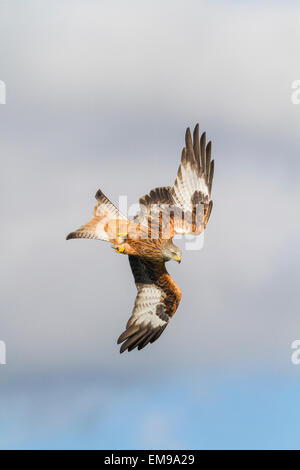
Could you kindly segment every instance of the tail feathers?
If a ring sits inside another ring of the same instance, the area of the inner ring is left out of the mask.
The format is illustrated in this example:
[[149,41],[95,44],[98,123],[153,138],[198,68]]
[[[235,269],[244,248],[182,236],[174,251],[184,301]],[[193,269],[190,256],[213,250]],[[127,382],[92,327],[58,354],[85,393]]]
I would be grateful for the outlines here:
[[99,215],[104,212],[108,215],[109,215],[111,219],[116,219],[127,220],[127,217],[122,214],[114,205],[103,193],[99,188],[95,196],[98,202],[95,207],[99,209]]
[[99,189],[95,195],[97,202],[94,208],[94,214],[92,219],[73,232],[67,235],[66,239],[81,238],[94,239],[106,241],[110,241],[115,238],[115,235],[119,229],[120,222],[121,223],[127,222],[127,218],[122,214],[119,211],[103,193]]

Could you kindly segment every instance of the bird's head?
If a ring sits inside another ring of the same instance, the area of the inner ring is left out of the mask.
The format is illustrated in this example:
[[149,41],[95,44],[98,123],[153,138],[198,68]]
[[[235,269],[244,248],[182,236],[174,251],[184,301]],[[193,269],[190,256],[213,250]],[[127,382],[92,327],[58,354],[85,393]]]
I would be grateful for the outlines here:
[[170,240],[163,246],[162,253],[164,260],[165,261],[174,260],[178,262],[179,264],[181,261],[181,252],[179,248],[175,245],[174,245],[172,241]]

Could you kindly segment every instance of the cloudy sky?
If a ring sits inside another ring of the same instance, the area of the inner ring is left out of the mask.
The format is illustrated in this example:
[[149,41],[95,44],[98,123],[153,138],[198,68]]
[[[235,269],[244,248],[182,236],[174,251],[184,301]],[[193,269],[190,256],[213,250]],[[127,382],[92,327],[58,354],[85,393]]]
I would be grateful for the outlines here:
[[[0,0],[0,79],[6,83],[6,105],[0,105],[1,187],[1,288],[0,339],[6,342],[7,364],[0,367],[0,448],[299,448],[298,430],[299,412],[300,367],[291,363],[291,343],[300,337],[299,302],[299,201],[299,143],[300,105],[292,104],[292,83],[300,78],[299,50],[300,32],[300,9],[296,2],[147,1],[36,1]],[[99,188],[116,203],[125,194],[130,206],[153,187],[172,184],[177,170],[186,127],[198,123],[212,141],[215,161],[214,206],[202,251],[184,251],[182,265],[168,263],[168,269],[184,293],[176,315],[159,341],[139,352],[120,355],[115,341],[123,329],[134,305],[135,288],[126,258],[112,252],[108,244],[90,240],[65,241],[65,235],[90,218],[96,192]]]

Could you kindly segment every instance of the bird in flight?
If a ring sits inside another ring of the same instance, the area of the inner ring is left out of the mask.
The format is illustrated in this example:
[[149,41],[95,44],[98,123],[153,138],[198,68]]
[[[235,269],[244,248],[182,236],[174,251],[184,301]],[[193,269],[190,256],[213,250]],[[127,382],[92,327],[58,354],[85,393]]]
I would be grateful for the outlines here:
[[128,255],[130,264],[137,290],[133,311],[127,323],[125,331],[119,337],[118,344],[122,343],[120,352],[130,351],[136,348],[141,349],[159,338],[177,309],[181,298],[181,291],[166,270],[165,263],[170,260],[181,261],[181,251],[172,241],[174,235],[198,235],[205,229],[212,210],[211,192],[215,162],[211,158],[211,142],[206,143],[206,133],[200,136],[198,123],[192,135],[188,127],[185,136],[185,146],[182,151],[181,160],[173,186],[157,187],[139,199],[140,211],[131,221],[121,213],[99,189],[95,196],[97,201],[92,219],[68,235],[66,239],[84,238],[108,241],[112,243],[112,248],[118,253]]

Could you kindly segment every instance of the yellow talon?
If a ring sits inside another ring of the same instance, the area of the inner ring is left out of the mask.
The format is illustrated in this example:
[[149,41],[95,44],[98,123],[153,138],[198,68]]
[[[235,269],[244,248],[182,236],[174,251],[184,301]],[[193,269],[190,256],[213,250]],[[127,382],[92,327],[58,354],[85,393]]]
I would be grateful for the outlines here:
[[126,237],[127,235],[127,233],[123,232],[117,233],[117,236],[120,237]]
[[115,248],[115,251],[118,253],[122,253],[126,250],[125,249],[123,246],[119,246]]

